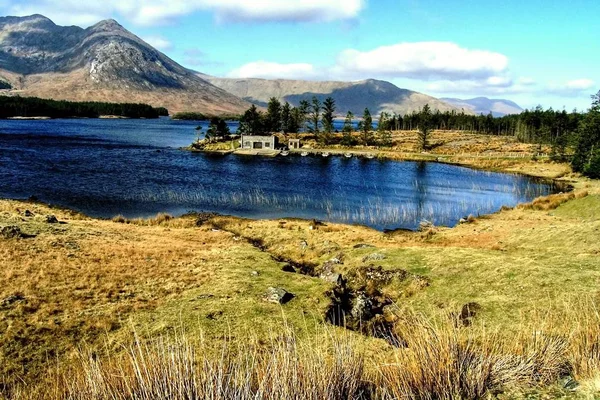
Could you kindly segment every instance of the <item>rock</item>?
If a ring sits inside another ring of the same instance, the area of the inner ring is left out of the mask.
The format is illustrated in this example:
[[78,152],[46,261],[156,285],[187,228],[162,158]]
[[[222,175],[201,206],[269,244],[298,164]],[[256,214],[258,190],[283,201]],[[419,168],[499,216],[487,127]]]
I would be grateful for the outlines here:
[[23,214],[26,217],[32,217],[34,216],[34,212],[33,214],[30,210],[25,210]]
[[263,296],[263,300],[268,302],[280,304],[285,304],[292,300],[295,296],[282,288],[269,287]]
[[5,226],[0,229],[0,236],[6,239],[11,239],[24,237],[19,226],[13,225],[9,225],[11,226]]
[[296,269],[291,265],[290,264],[286,264],[282,267],[282,271],[285,272],[292,273],[296,273]]
[[59,223],[59,222],[56,216],[52,215],[47,215],[46,218],[46,223],[51,224],[55,224]]
[[380,261],[386,259],[386,257],[384,254],[378,253],[373,253],[366,256],[362,259],[363,262],[374,261]]
[[319,278],[337,285],[343,285],[343,278],[341,274],[335,272],[334,265],[339,264],[332,260],[328,260],[323,266],[319,275]]
[[459,224],[466,224],[468,222],[466,218],[462,218],[459,220]]
[[302,250],[305,250],[308,246],[308,245],[307,241],[304,240],[300,242],[300,246]]
[[372,311],[373,303],[371,299],[364,293],[359,293],[355,298],[353,302],[352,308],[350,313],[353,319],[357,321],[368,321],[372,316]]
[[374,248],[375,246],[368,244],[361,243],[353,246],[354,249]]
[[258,271],[252,271],[251,274],[252,276],[256,277],[260,275]]
[[420,222],[419,227],[419,231],[426,231],[430,229],[435,228],[435,225],[431,222],[427,220],[424,220]]

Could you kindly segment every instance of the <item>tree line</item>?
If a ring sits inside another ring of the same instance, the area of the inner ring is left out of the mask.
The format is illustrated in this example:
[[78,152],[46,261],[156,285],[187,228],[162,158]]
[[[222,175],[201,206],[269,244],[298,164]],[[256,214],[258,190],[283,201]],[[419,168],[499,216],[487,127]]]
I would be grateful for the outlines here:
[[0,119],[15,117],[35,117],[68,118],[76,117],[85,118],[97,118],[104,115],[116,116],[130,118],[146,118],[153,119],[162,116],[168,116],[168,110],[165,108],[155,108],[146,104],[120,103],[59,101],[32,97],[6,96],[0,96]]
[[[448,130],[472,132],[481,134],[513,136],[522,142],[551,146],[551,158],[559,162],[571,160],[574,170],[600,179],[600,91],[592,99],[592,105],[588,112],[545,109],[539,106],[532,110],[526,110],[519,114],[496,117],[491,113],[476,115],[467,114],[463,111],[432,111],[429,105],[405,115],[392,114],[384,112],[380,113],[376,130],[369,109],[365,109],[362,116],[356,116],[352,112],[348,112],[344,121],[341,139],[337,135],[333,125],[336,108],[335,100],[330,96],[322,102],[315,96],[311,101],[302,100],[296,108],[286,102],[282,104],[277,98],[270,98],[266,112],[262,112],[254,105],[241,116],[240,121],[239,133],[249,135],[261,135],[279,132],[286,134],[296,134],[302,131],[312,133],[320,143],[326,145],[335,142],[345,146],[365,145],[370,146],[392,146],[392,131],[407,130],[417,130],[419,147],[424,150],[428,150],[430,133],[434,130]],[[360,117],[357,129],[353,122]]]

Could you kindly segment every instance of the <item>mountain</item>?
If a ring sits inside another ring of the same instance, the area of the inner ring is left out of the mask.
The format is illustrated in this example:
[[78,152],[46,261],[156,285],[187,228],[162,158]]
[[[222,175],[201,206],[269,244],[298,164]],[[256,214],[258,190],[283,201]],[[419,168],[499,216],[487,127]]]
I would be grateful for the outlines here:
[[440,100],[424,94],[400,88],[388,82],[373,79],[356,82],[282,80],[218,78],[200,74],[202,78],[233,94],[257,105],[266,106],[270,98],[274,97],[282,101],[286,101],[295,106],[303,99],[309,100],[316,95],[321,101],[330,96],[335,99],[338,112],[342,115],[351,110],[355,115],[362,115],[365,108],[369,108],[372,114],[378,114],[383,111],[405,115],[413,111],[417,111],[427,104],[434,110],[446,111],[458,108]]
[[484,97],[474,98],[465,100],[453,98],[441,98],[441,100],[460,108],[468,109],[472,111],[476,114],[481,114],[488,115],[491,111],[494,116],[502,116],[512,114],[520,114],[523,110],[519,105],[509,100],[503,99],[491,99]]
[[229,113],[241,113],[250,106],[247,102],[213,85],[175,62],[130,32],[113,20],[106,20],[86,29],[74,26],[68,27],[58,26],[41,14],[25,17],[0,17],[0,81],[8,81],[13,87],[9,94],[78,101],[140,102],[167,107],[171,112],[182,111],[195,111],[212,114]]

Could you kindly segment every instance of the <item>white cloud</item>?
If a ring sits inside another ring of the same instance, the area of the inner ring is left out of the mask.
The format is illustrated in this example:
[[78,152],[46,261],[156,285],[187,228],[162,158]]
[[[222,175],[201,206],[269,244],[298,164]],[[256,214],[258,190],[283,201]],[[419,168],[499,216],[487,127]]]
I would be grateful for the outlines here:
[[304,63],[284,64],[262,61],[257,61],[246,64],[230,72],[227,76],[234,78],[253,78],[276,79],[304,79],[308,80],[317,79],[321,76],[313,65]]
[[573,97],[579,96],[583,94],[593,90],[595,83],[592,79],[575,79],[561,83],[552,82],[546,87],[545,91],[548,93],[554,94],[562,96]]
[[335,71],[342,75],[359,77],[363,78],[369,76],[383,76],[393,78],[409,78],[425,80],[446,79],[483,79],[498,76],[507,71],[508,67],[508,58],[502,54],[485,50],[474,50],[463,48],[452,42],[416,42],[414,43],[401,43],[389,46],[384,46],[365,52],[351,49],[343,51],[338,57]]
[[154,25],[168,23],[179,17],[198,11],[213,12],[216,21],[223,23],[228,22],[326,22],[356,18],[366,5],[366,0],[263,0],[257,1],[239,0],[91,0],[84,2],[77,0],[27,0],[26,4],[21,0],[8,0],[8,4],[4,6],[10,15],[25,15],[41,13],[61,24],[90,24],[109,17],[123,18],[139,25]]
[[173,45],[170,41],[166,39],[161,36],[145,36],[141,38],[153,47],[162,51],[165,51],[173,49]]

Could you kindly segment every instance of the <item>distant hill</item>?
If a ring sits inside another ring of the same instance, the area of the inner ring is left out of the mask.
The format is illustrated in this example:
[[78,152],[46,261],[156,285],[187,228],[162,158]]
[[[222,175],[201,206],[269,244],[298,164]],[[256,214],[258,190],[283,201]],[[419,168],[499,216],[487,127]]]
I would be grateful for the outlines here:
[[491,99],[483,97],[474,98],[465,100],[454,98],[442,98],[439,99],[460,108],[468,109],[477,114],[483,114],[488,115],[491,111],[494,116],[502,116],[512,114],[520,114],[523,110],[519,105],[512,101],[504,99]]
[[196,111],[208,114],[219,113],[240,113],[249,107],[248,103],[211,84],[175,62],[112,20],[106,20],[86,29],[74,26],[68,27],[58,26],[41,14],[25,17],[0,17],[0,81],[7,81],[13,87],[7,93],[61,100],[86,101],[140,102],[167,107],[171,112],[182,111]]
[[[295,106],[303,99],[310,100],[314,95],[323,100],[329,96],[335,98],[338,115],[345,115],[347,111],[351,111],[356,115],[362,115],[365,108],[369,108],[374,115],[384,111],[403,115],[421,109],[425,104],[429,104],[432,109],[442,111],[459,110],[459,108],[435,98],[421,93],[399,88],[391,83],[384,81],[371,79],[357,82],[282,80],[218,78],[200,74],[202,78],[227,91],[245,100],[264,107],[270,98],[275,97],[282,101],[286,101]],[[468,108],[466,112],[470,113]]]

